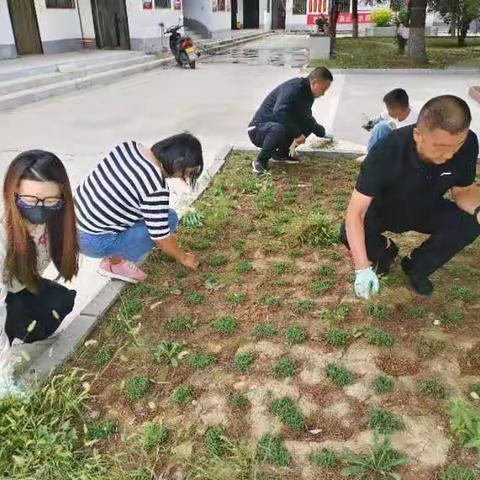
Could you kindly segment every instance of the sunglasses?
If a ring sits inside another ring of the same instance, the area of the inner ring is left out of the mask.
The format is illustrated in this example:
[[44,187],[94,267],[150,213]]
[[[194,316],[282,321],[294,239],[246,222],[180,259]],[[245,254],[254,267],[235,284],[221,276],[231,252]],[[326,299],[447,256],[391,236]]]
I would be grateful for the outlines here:
[[49,209],[56,210],[61,209],[65,205],[65,201],[60,197],[46,197],[42,199],[35,196],[27,195],[23,195],[15,194],[16,201],[18,206],[26,208],[32,208],[36,207],[40,205],[44,207]]

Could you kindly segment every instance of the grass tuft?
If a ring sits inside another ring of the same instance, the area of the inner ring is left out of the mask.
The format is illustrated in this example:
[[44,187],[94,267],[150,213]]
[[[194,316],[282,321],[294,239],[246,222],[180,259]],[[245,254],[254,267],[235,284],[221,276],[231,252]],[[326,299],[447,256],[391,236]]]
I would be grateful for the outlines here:
[[274,336],[278,334],[278,329],[272,325],[267,323],[262,323],[255,326],[252,331],[252,335],[257,339],[269,338]]
[[351,372],[344,367],[338,364],[331,363],[326,366],[325,371],[328,378],[336,385],[342,387],[354,384],[354,378]]
[[191,368],[199,370],[201,369],[205,369],[216,362],[216,358],[214,354],[205,354],[200,353],[189,356],[188,361]]
[[167,332],[176,333],[193,332],[196,327],[194,320],[190,317],[185,315],[179,315],[167,320],[165,324],[165,329]]
[[258,445],[258,457],[260,460],[272,465],[279,467],[285,467],[289,465],[291,460],[290,455],[288,451],[283,444],[282,440],[279,436],[271,434],[264,434],[262,437]]
[[235,292],[230,293],[226,294],[226,302],[233,306],[239,306],[245,304],[246,300],[246,296],[247,297],[245,293]]
[[237,327],[237,323],[236,319],[232,316],[228,315],[224,315],[216,319],[214,323],[214,327],[217,332],[223,335],[232,335],[236,331]]
[[236,353],[234,360],[234,366],[236,370],[242,373],[246,373],[250,370],[253,365],[255,361],[255,356],[252,351],[248,351],[243,353]]
[[391,393],[393,389],[394,384],[394,380],[390,377],[381,374],[375,376],[372,382],[372,387],[377,395],[383,395]]
[[339,329],[332,326],[328,331],[325,336],[325,341],[330,345],[334,347],[341,347],[345,346],[348,342],[349,336],[348,332]]
[[305,420],[303,415],[296,405],[294,401],[286,396],[282,398],[271,401],[271,412],[280,419],[281,422],[291,428],[297,431],[301,431],[305,426]]
[[371,408],[368,412],[366,417],[366,421],[369,427],[374,430],[380,434],[391,434],[396,431],[400,431],[405,429],[405,424],[401,418],[386,411],[382,409],[375,408]]
[[307,338],[307,333],[304,327],[298,326],[291,326],[286,329],[285,334],[286,339],[288,344],[292,346],[292,345],[304,343]]
[[291,378],[295,377],[296,373],[296,366],[294,361],[288,357],[283,357],[276,362],[272,367],[272,374],[274,378],[279,379],[287,378]]
[[340,462],[339,456],[332,450],[324,448],[320,451],[312,454],[311,457],[311,462],[315,467],[333,469],[339,466]]
[[129,403],[134,403],[142,398],[148,391],[150,386],[150,382],[148,378],[144,376],[137,375],[130,378],[126,381],[124,387],[123,391],[126,398]]
[[432,377],[421,380],[418,385],[419,391],[422,395],[430,397],[434,399],[441,400],[445,399],[447,396],[447,390],[445,386],[439,378]]
[[223,457],[230,453],[233,449],[233,445],[226,437],[222,431],[217,427],[211,427],[207,429],[205,436],[205,445],[208,457]]
[[118,431],[118,426],[116,421],[112,420],[102,420],[104,421],[91,422],[86,425],[86,430],[85,437],[87,441],[96,440],[102,440],[106,439],[111,435]]
[[292,307],[293,312],[299,315],[300,315],[313,310],[316,306],[314,301],[310,300],[306,299],[308,300],[304,300],[296,302]]
[[147,422],[143,425],[142,440],[142,444],[146,450],[150,450],[156,448],[165,444],[169,440],[171,433],[169,429],[163,426],[157,424],[153,422]]
[[392,347],[394,342],[392,337],[387,333],[379,329],[373,328],[368,331],[367,336],[367,340],[369,344],[374,345],[380,347]]
[[195,391],[192,385],[184,384],[177,387],[172,393],[170,397],[170,401],[175,405],[180,406],[190,403],[195,399]]

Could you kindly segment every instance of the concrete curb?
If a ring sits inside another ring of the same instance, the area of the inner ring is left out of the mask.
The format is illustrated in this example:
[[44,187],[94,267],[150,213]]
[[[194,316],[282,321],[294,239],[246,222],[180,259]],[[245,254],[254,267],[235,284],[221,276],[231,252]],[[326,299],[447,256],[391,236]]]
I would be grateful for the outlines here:
[[[418,68],[420,69],[330,69],[332,74],[343,75],[376,75],[380,74],[385,75],[429,75],[433,76],[446,75],[471,75],[480,74],[480,68],[468,68],[428,69],[424,69]],[[304,66],[301,70],[305,73],[308,73],[312,71],[313,67]]]

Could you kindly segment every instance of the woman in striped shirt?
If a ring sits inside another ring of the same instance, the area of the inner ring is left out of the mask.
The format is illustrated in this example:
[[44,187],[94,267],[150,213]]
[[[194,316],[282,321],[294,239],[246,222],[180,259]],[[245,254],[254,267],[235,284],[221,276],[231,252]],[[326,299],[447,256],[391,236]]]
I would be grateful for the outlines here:
[[82,253],[88,256],[102,259],[99,270],[102,275],[134,283],[145,280],[146,274],[133,263],[139,262],[148,252],[157,247],[187,267],[196,269],[199,263],[195,256],[182,250],[178,245],[173,235],[178,225],[178,216],[169,206],[170,194],[166,178],[179,178],[193,187],[203,170],[203,158],[201,144],[195,137],[187,133],[183,133],[168,138],[155,144],[150,150],[135,141],[126,142],[116,146],[96,167],[78,188],[76,196],[76,208],[80,248]]

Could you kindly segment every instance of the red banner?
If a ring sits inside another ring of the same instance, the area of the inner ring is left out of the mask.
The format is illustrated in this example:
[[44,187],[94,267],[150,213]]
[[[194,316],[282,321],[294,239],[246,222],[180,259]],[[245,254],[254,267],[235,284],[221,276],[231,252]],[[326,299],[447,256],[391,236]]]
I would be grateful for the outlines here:
[[[348,24],[352,23],[352,14],[347,12],[341,12],[338,17],[337,24]],[[359,24],[364,24],[371,23],[370,13],[359,13],[358,18]],[[315,20],[320,17],[327,14],[308,14],[307,17],[307,25],[315,25]]]

